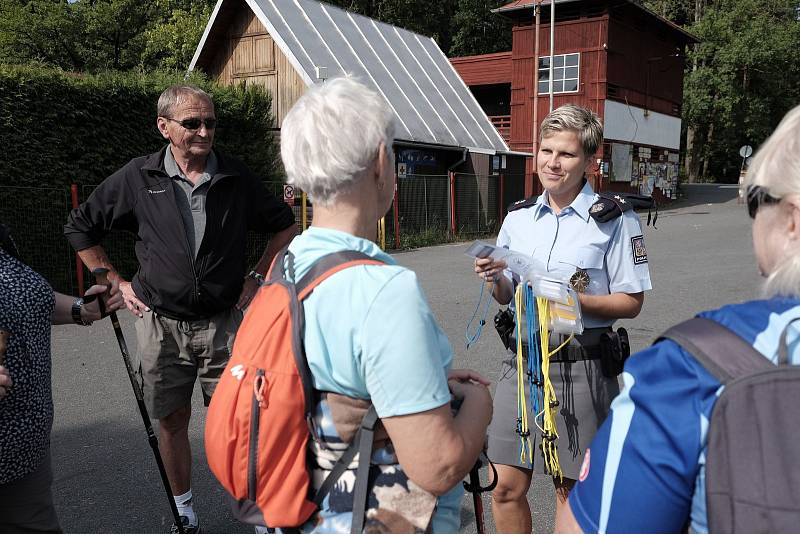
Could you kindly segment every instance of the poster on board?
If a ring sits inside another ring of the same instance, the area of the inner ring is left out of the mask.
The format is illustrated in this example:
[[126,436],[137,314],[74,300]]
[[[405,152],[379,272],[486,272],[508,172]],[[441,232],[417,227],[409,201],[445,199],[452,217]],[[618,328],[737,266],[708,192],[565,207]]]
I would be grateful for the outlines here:
[[632,182],[633,151],[631,145],[616,143],[612,143],[612,157],[611,180],[618,182]]

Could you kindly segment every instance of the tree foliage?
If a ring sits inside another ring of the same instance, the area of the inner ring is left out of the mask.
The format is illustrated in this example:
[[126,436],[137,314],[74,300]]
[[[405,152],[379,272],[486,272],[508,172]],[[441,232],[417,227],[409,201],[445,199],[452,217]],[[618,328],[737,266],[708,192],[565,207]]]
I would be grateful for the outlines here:
[[442,49],[451,56],[470,55],[510,50],[511,45],[510,23],[502,17],[491,13],[492,9],[508,3],[504,0],[443,0],[439,1],[421,0],[332,0],[328,2],[341,8],[367,16],[434,38]]
[[449,48],[451,56],[461,56],[483,54],[511,50],[511,38],[512,34],[510,21],[498,15],[493,14],[490,10],[508,3],[502,0],[458,0],[458,7],[452,19],[451,26],[453,32],[452,43]]
[[683,26],[700,39],[700,43],[690,49],[684,85],[684,100],[683,117],[688,131],[686,153],[689,179],[712,179],[735,182],[741,163],[737,149],[746,143],[756,147],[764,141],[786,112],[800,102],[800,55],[796,54],[800,43],[800,24],[797,0],[699,0],[650,0],[646,5],[659,14]]
[[[104,70],[157,69],[185,69],[190,61],[214,6],[214,0],[55,0],[0,0],[0,57],[3,63],[20,64],[35,62],[77,72],[96,72]],[[445,52],[454,55],[476,54],[510,49],[510,26],[506,20],[491,13],[491,9],[504,4],[504,0],[445,0],[434,2],[427,0],[330,0],[335,5],[434,38]]]
[[22,64],[36,62],[74,72],[96,72],[104,70],[119,70],[167,68],[186,68],[203,31],[213,6],[213,0],[159,0],[151,1],[131,0],[79,0],[71,3],[66,0],[0,0],[0,56],[6,64]]
[[[692,178],[700,176],[735,179],[739,163],[735,154],[741,144],[759,145],[789,108],[800,102],[800,11],[797,0],[642,0],[649,9],[694,33],[702,42],[690,48],[684,90],[684,122],[687,132],[687,167]],[[87,72],[168,69],[184,70],[188,66],[215,2],[209,0],[0,0],[0,63],[15,64],[38,63],[74,72]],[[507,3],[502,0],[328,0],[334,5],[434,38],[450,57],[510,50],[511,46],[510,23],[490,10]]]
[[800,41],[800,29],[794,0],[720,0],[691,29],[702,40],[690,59],[697,66],[688,72],[685,81],[685,118],[688,124],[696,128],[703,141],[701,149],[693,147],[707,172],[719,178],[735,179],[739,169],[738,148],[743,144],[757,145],[764,141],[786,112],[800,102],[800,56],[797,52]]

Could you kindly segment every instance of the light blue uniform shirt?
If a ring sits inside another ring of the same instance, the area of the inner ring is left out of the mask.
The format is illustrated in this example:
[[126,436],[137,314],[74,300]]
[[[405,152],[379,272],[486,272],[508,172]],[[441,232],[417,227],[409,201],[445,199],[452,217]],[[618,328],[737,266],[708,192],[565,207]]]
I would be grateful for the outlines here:
[[[593,295],[607,295],[613,293],[636,293],[652,289],[639,216],[632,210],[623,212],[622,216],[604,223],[599,223],[589,215],[589,209],[598,198],[587,181],[572,203],[556,215],[549,205],[547,193],[541,194],[533,206],[509,212],[504,221],[497,239],[497,245],[531,256],[554,277],[567,280],[580,268],[588,273],[590,281],[585,293]],[[605,327],[613,324],[614,320],[583,314],[585,328]],[[516,284],[520,281],[508,270],[504,274]]]
[[[338,393],[357,398],[370,398],[381,418],[419,413],[449,404],[451,397],[447,383],[447,373],[451,366],[453,354],[449,341],[436,322],[414,272],[396,264],[395,260],[372,242],[340,231],[311,227],[291,242],[289,249],[295,258],[295,277],[298,281],[318,259],[332,252],[351,250],[362,252],[387,264],[382,266],[357,266],[342,270],[326,280],[304,301],[305,319],[305,348],[316,389]],[[464,489],[460,483],[440,498],[433,520],[433,532],[457,532],[460,521],[459,511]]]

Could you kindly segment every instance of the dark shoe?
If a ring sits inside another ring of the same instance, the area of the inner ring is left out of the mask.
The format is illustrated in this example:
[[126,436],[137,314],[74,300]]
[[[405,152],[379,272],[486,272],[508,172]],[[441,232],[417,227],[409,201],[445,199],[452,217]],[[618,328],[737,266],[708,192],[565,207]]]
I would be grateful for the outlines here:
[[[184,534],[200,534],[201,530],[199,524],[195,525],[189,525],[189,521],[188,517],[184,516],[180,516],[181,523],[183,527]],[[180,531],[177,525],[173,523],[171,527],[170,534],[179,534]]]

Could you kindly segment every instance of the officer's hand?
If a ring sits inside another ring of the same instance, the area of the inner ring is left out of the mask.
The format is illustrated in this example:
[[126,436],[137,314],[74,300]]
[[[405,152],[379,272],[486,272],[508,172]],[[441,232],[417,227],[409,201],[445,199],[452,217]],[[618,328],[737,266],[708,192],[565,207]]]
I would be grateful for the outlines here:
[[150,308],[143,303],[136,295],[132,287],[131,283],[119,279],[119,289],[122,294],[123,300],[129,311],[141,319],[145,311],[149,312]]
[[495,260],[490,257],[485,258],[476,258],[474,265],[474,271],[479,277],[488,282],[497,281],[507,266],[506,262],[502,260]]

